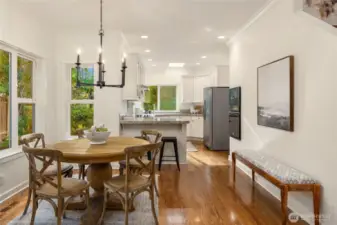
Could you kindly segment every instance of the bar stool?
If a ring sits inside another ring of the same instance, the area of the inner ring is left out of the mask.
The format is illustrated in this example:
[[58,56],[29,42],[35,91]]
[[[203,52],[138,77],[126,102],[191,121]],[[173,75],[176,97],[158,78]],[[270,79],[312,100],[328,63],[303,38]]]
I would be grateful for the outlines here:
[[[180,171],[179,155],[178,152],[177,138],[175,137],[162,137],[162,141],[163,143],[162,147],[160,151],[159,166],[159,171],[161,170],[161,166],[163,161],[176,161],[177,166],[179,171]],[[174,156],[166,156],[164,155],[165,145],[167,143],[173,143],[174,149]],[[166,160],[162,158],[165,157],[170,158],[175,157],[175,160]]]

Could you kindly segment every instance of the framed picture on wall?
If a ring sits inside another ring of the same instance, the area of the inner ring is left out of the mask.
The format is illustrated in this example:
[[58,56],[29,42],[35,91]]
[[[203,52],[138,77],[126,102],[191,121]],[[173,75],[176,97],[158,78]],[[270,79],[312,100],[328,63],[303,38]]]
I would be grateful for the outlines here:
[[287,56],[262,66],[257,69],[258,76],[257,89],[258,93],[257,100],[258,98],[257,107],[257,119],[258,125],[289,131],[294,131],[294,56]]
[[230,111],[232,112],[236,112],[240,113],[241,111],[241,87],[236,87],[234,88],[230,88],[229,93]]

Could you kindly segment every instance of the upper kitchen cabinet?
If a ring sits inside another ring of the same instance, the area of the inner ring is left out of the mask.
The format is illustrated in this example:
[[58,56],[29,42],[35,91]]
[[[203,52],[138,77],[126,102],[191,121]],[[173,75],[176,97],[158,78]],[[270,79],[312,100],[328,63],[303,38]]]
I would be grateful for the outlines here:
[[188,103],[189,103],[194,101],[194,77],[190,76],[184,76],[182,79],[183,102]]
[[144,83],[145,78],[144,77],[144,70],[143,70],[141,62],[140,62],[138,54],[129,54],[127,58],[127,67],[125,79],[125,85],[122,91],[123,96],[123,100],[139,100],[141,97],[141,90],[140,92],[141,87]]
[[211,76],[206,75],[208,76],[185,76],[182,78],[183,98],[183,102],[195,102],[199,103],[203,102],[203,88],[211,86]]

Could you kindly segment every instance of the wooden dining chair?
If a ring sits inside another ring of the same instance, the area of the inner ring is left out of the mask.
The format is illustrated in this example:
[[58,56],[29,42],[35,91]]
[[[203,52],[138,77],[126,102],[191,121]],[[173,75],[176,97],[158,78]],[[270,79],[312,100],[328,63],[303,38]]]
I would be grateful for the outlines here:
[[[65,210],[70,201],[75,197],[81,195],[86,195],[86,203],[89,208],[89,184],[85,181],[72,178],[68,178],[62,177],[62,170],[61,161],[63,154],[59,151],[54,149],[40,148],[31,148],[24,145],[23,150],[28,160],[29,164],[30,187],[32,190],[32,196],[33,198],[32,203],[33,207],[32,208],[31,225],[34,224],[35,217],[38,206],[38,200],[45,200],[51,204],[57,217],[57,225],[61,225],[62,216],[65,217]],[[45,173],[52,164],[56,163],[57,171],[57,177]],[[53,200],[53,199],[57,199],[57,205]],[[68,201],[64,201],[66,197]]]
[[[159,131],[153,130],[142,130],[141,133],[141,137],[138,137],[150,142],[151,143],[156,143],[160,142],[162,135]],[[130,160],[130,168],[132,172],[135,172],[140,169],[139,164],[138,162],[134,160]],[[127,161],[123,160],[119,162],[120,167],[119,169],[120,175],[123,175],[124,171],[126,167],[126,162]],[[147,152],[148,158],[149,159],[144,159],[142,155],[141,160],[146,164],[147,162],[148,164],[152,157],[153,158],[150,152]],[[159,196],[159,192],[157,186],[157,185],[155,182],[155,187],[156,195]]]
[[[84,164],[78,164],[79,169],[78,178],[79,179],[80,179],[84,180],[86,175],[86,165]],[[84,134],[84,130],[82,129],[80,129],[76,131],[77,133],[78,138],[81,139],[85,138]]]
[[[20,144],[30,147],[30,144],[34,143],[34,148],[40,147],[41,148],[46,148],[44,136],[42,133],[33,133],[31,134],[24,135],[20,137]],[[66,164],[62,163],[61,166],[61,174],[65,177],[72,177],[73,171],[73,166],[69,164]],[[44,174],[50,176],[57,176],[57,166],[52,164],[49,168],[44,171]],[[26,215],[30,203],[32,192],[32,187],[28,186],[28,196],[24,211],[23,212],[22,216]],[[30,183],[31,178],[29,175],[29,185]]]
[[[149,192],[150,196],[151,202],[152,213],[155,220],[155,224],[158,225],[158,219],[156,214],[154,201],[155,177],[155,159],[163,143],[160,142],[158,143],[140,146],[129,147],[124,150],[126,157],[126,171],[125,175],[116,176],[104,182],[104,202],[103,211],[98,224],[102,224],[104,219],[108,197],[108,194],[112,194],[118,197],[121,201],[124,208],[125,214],[125,225],[128,225],[128,214],[131,207],[136,196],[143,192]],[[139,164],[139,172],[133,174],[130,162],[132,159]],[[146,163],[139,158],[148,152],[149,150],[153,156],[150,161],[146,161]],[[142,174],[146,173],[146,175]]]

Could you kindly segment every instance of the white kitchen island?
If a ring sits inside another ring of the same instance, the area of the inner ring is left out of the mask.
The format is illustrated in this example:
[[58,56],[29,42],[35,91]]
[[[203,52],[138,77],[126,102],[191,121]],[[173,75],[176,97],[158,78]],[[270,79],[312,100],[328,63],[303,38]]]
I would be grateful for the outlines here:
[[[187,163],[187,153],[186,149],[187,149],[186,145],[187,139],[187,124],[190,122],[187,120],[176,118],[134,118],[128,117],[120,120],[120,136],[126,136],[131,137],[140,136],[142,130],[156,130],[162,133],[163,136],[173,137],[177,137],[178,145],[179,159],[181,164]],[[164,155],[172,156],[174,155],[173,146],[171,143],[166,143],[165,148]],[[176,162],[163,162],[163,164],[172,164]]]

